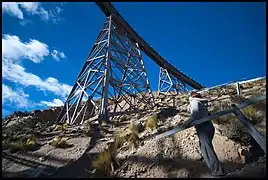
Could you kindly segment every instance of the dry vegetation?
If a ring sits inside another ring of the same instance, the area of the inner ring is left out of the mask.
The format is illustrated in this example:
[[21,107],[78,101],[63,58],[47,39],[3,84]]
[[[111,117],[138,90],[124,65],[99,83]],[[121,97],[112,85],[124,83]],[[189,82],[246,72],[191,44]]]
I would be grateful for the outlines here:
[[[219,127],[223,135],[234,141],[243,145],[248,145],[251,139],[251,136],[246,130],[240,121],[232,114],[228,114],[213,120],[212,122],[219,125]],[[248,106],[240,110],[242,111],[242,112],[247,118],[251,120],[252,124],[256,125],[256,124],[260,123],[264,120],[264,116],[260,113],[258,112],[260,107],[261,106],[265,106],[267,105],[262,102],[261,102],[254,105]],[[225,109],[230,108],[230,103],[226,102],[222,102],[216,107],[215,108],[213,112],[220,111]],[[240,96],[234,95],[236,96],[231,96],[231,103],[240,103],[246,101],[247,99],[242,96]]]
[[59,136],[60,137],[56,137],[48,144],[56,148],[63,148],[63,149],[67,148],[72,147],[72,145],[67,143],[67,139],[63,137]]
[[107,177],[107,175],[111,175],[110,173],[114,171],[114,169],[118,164],[116,161],[116,156],[118,152],[119,149],[124,146],[125,142],[126,143],[134,148],[138,148],[138,147],[140,140],[138,133],[138,128],[136,124],[132,122],[129,126],[128,131],[124,132],[122,131],[118,132],[115,134],[113,143],[110,144],[109,147],[99,154],[96,159],[92,161],[92,167],[96,169],[99,173],[104,173]]
[[84,125],[84,129],[87,136],[90,137],[92,136],[92,125],[89,121],[85,121]]
[[156,115],[152,115],[154,116],[149,117],[146,122],[146,128],[152,131],[157,129],[158,125],[158,119]]
[[33,136],[32,136],[26,140],[18,140],[14,141],[2,142],[3,147],[2,147],[4,150],[7,149],[9,150],[9,152],[13,153],[21,151],[28,151],[35,150],[38,146],[38,144],[36,142],[36,138]]
[[[187,96],[188,95],[176,97],[179,105],[173,109],[164,104],[167,99],[163,99],[163,106],[160,107],[153,111],[147,111],[133,115],[123,115],[117,122],[120,126],[110,127],[112,126],[104,126],[105,121],[99,120],[99,129],[102,137],[97,140],[97,144],[92,148],[94,153],[99,154],[92,161],[91,166],[86,168],[93,168],[95,172],[93,176],[100,177],[109,177],[113,176],[124,177],[132,177],[137,174],[141,177],[154,177],[173,173],[161,171],[162,166],[157,163],[166,163],[157,156],[163,152],[167,158],[181,157],[175,160],[186,162],[183,158],[196,159],[197,155],[198,143],[197,135],[190,129],[180,134],[174,135],[175,139],[179,139],[179,141],[174,141],[170,138],[165,138],[163,145],[159,144],[155,144],[151,141],[142,141],[153,134],[156,130],[165,131],[177,125],[182,123],[187,119],[189,114],[186,109],[189,102]],[[219,145],[216,147],[223,146],[221,151],[217,151],[223,159],[234,162],[237,156],[237,147],[241,148],[248,147],[251,137],[237,118],[232,114],[228,114],[212,121],[221,134],[215,133]],[[13,152],[23,151],[27,151],[35,148],[38,144],[35,139],[35,135],[32,129],[37,125],[32,122],[22,122],[11,127],[12,131],[21,131],[28,134],[33,134],[32,137],[23,138],[17,137],[17,134],[10,136],[4,128],[3,130],[5,137],[8,141],[2,141],[3,149],[9,149]],[[253,125],[261,123],[265,118],[265,113],[260,113],[261,108],[264,112],[267,106],[265,101],[247,107],[241,110],[246,117],[252,120]],[[226,97],[227,101],[216,101],[212,107],[212,113],[225,109],[230,108],[232,103],[239,103],[247,100],[242,96],[231,95],[232,98]],[[74,146],[67,143],[67,138],[58,135],[48,144],[52,147],[65,149]],[[85,134],[93,140],[95,129],[95,125],[87,121],[83,124],[84,130],[84,134],[81,133],[81,137]],[[229,95],[229,88],[225,92],[218,89],[211,90],[211,92],[204,92],[206,98]],[[152,165],[133,162],[130,156],[145,156],[152,160]],[[60,134],[65,134],[69,127],[66,123],[50,126],[50,131],[61,131]],[[175,164],[174,166],[176,177],[184,177],[181,167],[175,170]],[[198,171],[198,163],[193,166],[193,170],[188,169],[192,172]],[[126,123],[132,121],[127,128]],[[173,163],[167,162],[168,166]],[[127,165],[123,166],[126,160]],[[151,116],[148,118],[149,112]],[[127,160],[131,161],[127,164]],[[136,125],[136,120],[139,121]],[[70,140],[69,142],[75,143]],[[172,125],[167,125],[169,123]]]

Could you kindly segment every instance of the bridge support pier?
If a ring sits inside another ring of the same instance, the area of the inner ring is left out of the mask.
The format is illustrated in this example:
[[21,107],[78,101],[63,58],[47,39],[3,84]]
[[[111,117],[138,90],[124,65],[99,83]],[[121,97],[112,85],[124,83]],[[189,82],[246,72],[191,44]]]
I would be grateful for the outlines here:
[[[111,15],[106,18],[105,24],[97,38],[95,43],[86,61],[80,72],[70,93],[57,119],[58,122],[66,122],[70,124],[82,123],[89,118],[93,116],[99,116],[100,119],[108,122],[111,116],[121,112],[132,111],[136,111],[143,103],[143,107],[152,108],[154,105],[154,100],[140,50],[138,43],[134,42],[124,30],[124,29],[113,20],[114,17]],[[91,108],[87,108],[89,104]]]
[[158,94],[162,94],[167,95],[171,94],[175,95],[180,93],[187,92],[188,90],[185,84],[181,81],[176,78],[165,69],[161,67],[160,68],[159,78],[158,89]]

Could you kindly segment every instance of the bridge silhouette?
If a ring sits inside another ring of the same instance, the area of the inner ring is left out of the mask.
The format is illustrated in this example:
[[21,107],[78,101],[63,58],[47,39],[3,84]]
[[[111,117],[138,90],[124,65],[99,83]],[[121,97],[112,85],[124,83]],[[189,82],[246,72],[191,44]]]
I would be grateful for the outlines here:
[[101,120],[110,121],[110,118],[119,112],[138,112],[142,109],[147,109],[155,107],[154,98],[147,75],[142,56],[141,51],[153,60],[160,68],[158,89],[158,93],[166,95],[172,93],[176,94],[189,91],[187,86],[199,90],[205,87],[180,71],[169,63],[154,50],[149,44],[145,42],[123,18],[110,2],[95,2],[106,16],[106,20],[90,52],[62,109],[57,119],[57,122],[66,122],[69,124],[81,124],[86,120],[92,117],[96,117]]

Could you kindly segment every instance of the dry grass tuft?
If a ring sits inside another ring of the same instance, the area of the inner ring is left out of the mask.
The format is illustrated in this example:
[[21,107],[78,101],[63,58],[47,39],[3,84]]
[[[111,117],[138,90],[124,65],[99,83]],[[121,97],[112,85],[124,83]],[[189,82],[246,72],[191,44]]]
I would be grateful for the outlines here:
[[21,140],[10,142],[5,144],[5,149],[9,149],[10,152],[13,153],[21,151],[27,151],[36,149],[38,145],[37,146],[36,139],[34,136],[31,136],[30,138],[25,141],[21,141]]
[[117,149],[123,146],[123,145],[126,141],[127,140],[127,136],[128,134],[124,132],[120,132],[115,135],[114,145],[115,149]]
[[157,129],[158,125],[158,119],[156,115],[152,115],[154,116],[149,117],[146,122],[146,128],[151,130],[152,131]]
[[74,146],[72,145],[67,143],[67,139],[63,137],[56,137],[48,144],[56,148],[64,148],[62,149],[68,148]]
[[96,159],[92,161],[92,167],[99,171],[104,173],[106,176],[109,175],[110,175],[110,173],[113,168],[112,165],[113,167],[112,152],[109,150],[111,149],[106,149],[106,150],[99,154],[99,155]]
[[92,125],[89,121],[85,121],[84,126],[85,132],[88,137],[91,137],[92,135],[92,128],[93,130]]
[[53,125],[51,128],[53,128],[54,131],[63,131],[68,130],[66,129],[70,126],[66,123],[62,124]]

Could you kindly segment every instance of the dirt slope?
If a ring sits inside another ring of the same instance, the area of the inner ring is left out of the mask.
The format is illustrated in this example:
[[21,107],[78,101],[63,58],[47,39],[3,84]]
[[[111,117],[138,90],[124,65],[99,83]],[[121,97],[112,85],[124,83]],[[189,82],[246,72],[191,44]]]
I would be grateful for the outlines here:
[[[2,171],[4,176],[14,177],[18,176],[27,177],[99,177],[103,175],[98,173],[92,166],[92,161],[114,141],[113,136],[118,132],[127,130],[131,121],[144,127],[147,120],[151,115],[158,115],[159,119],[158,127],[156,131],[145,130],[139,133],[140,142],[137,148],[132,148],[128,141],[118,151],[116,158],[118,165],[109,176],[118,177],[183,177],[209,177],[209,171],[204,162],[197,159],[201,158],[199,148],[198,139],[194,127],[184,131],[157,141],[151,139],[143,141],[144,138],[166,131],[176,125],[183,123],[191,115],[187,112],[188,98],[184,95],[179,95],[174,97],[166,97],[156,96],[155,100],[158,105],[155,109],[146,111],[139,114],[126,115],[113,121],[113,125],[104,126],[99,130],[98,125],[94,125],[94,132],[92,137],[86,137],[83,128],[79,126],[70,127],[64,131],[53,131],[48,128],[51,124],[51,122],[44,121],[34,115],[34,113],[16,114],[7,118],[2,125],[2,145],[11,137],[15,139],[26,137],[30,133],[35,133],[39,146],[37,150],[23,152],[11,153],[7,149],[3,149],[2,158]],[[259,158],[254,162],[248,163],[244,152],[248,152],[251,146],[249,145],[242,145],[226,137],[222,132],[222,126],[215,124],[216,132],[213,141],[214,148],[224,168],[228,172],[233,172],[227,176],[247,176],[262,177],[266,176],[266,158]],[[235,87],[227,87],[209,90],[208,92],[202,92],[203,96],[213,99],[217,97],[219,98],[211,103],[211,112],[215,107],[224,102],[231,103],[231,96],[236,94]],[[266,94],[266,84],[265,80],[244,84],[242,88],[242,94],[246,99],[255,94]],[[73,145],[71,148],[63,149],[53,148],[49,143],[52,139],[59,135],[67,137],[67,142]],[[266,135],[266,116],[264,113],[263,120],[256,125],[259,131]],[[23,128],[13,126],[22,122],[30,122],[23,124],[23,127],[30,126],[30,130]]]

